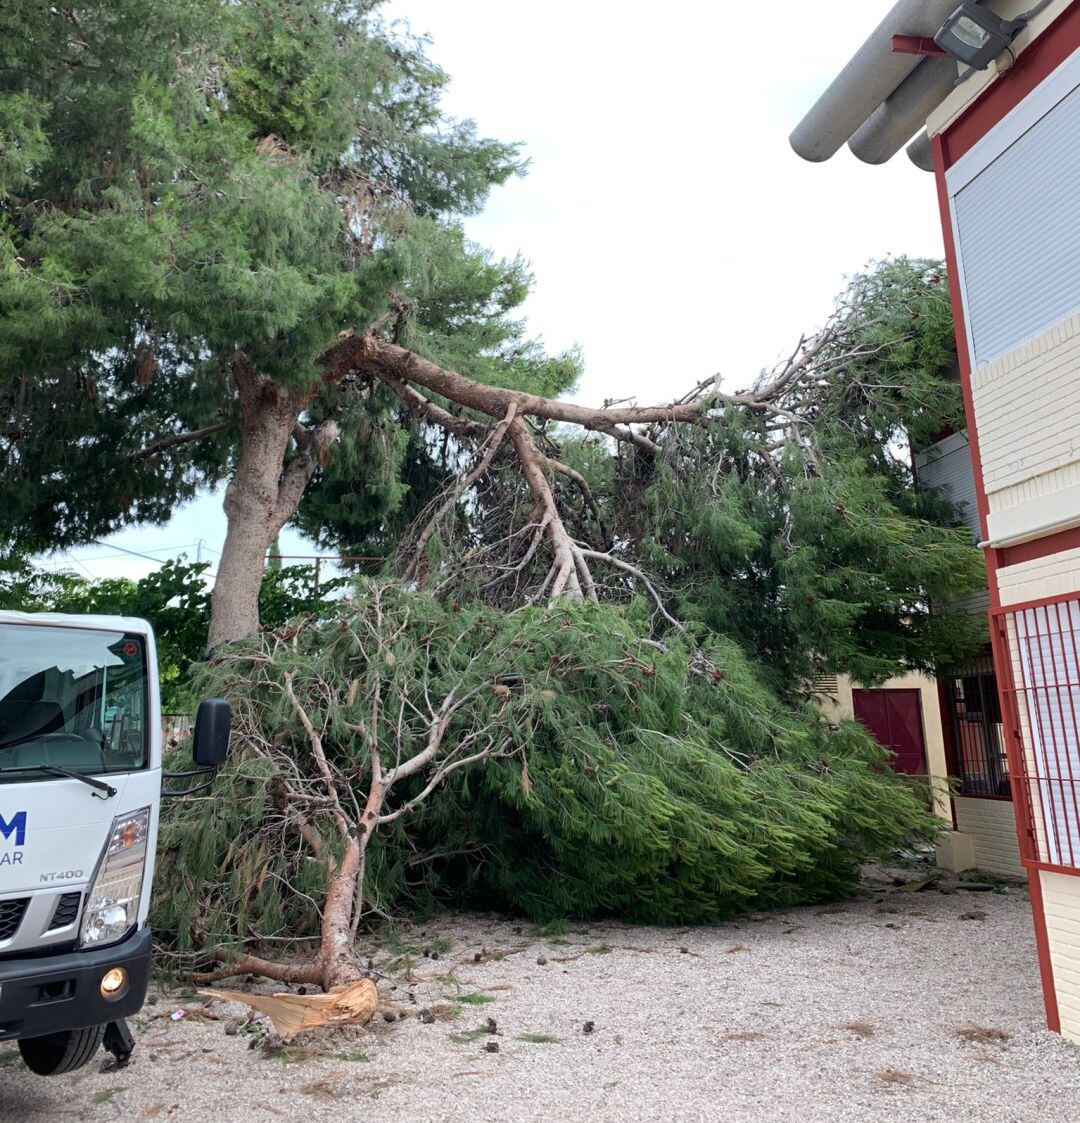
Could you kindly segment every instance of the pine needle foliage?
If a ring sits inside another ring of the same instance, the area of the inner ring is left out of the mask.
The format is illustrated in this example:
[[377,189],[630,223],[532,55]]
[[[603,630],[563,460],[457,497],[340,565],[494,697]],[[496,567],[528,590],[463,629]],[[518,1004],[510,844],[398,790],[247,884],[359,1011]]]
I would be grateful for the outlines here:
[[[716,636],[694,649],[680,639],[648,640],[648,607],[564,603],[506,613],[479,605],[448,605],[391,583],[368,583],[333,616],[253,638],[208,664],[198,689],[231,696],[235,711],[234,755],[211,793],[178,807],[163,823],[154,925],[182,951],[275,937],[315,936],[333,848],[313,854],[294,829],[298,806],[328,841],[335,833],[326,807],[289,799],[316,778],[310,739],[287,696],[286,681],[294,683],[344,798],[362,800],[370,782],[371,760],[355,723],[374,731],[386,764],[414,752],[425,736],[425,705],[451,693],[468,698],[447,729],[447,754],[484,736],[499,747],[490,760],[454,771],[409,813],[379,829],[371,841],[365,904],[368,915],[451,903],[505,909],[537,919],[610,915],[657,923],[707,923],[747,910],[835,898],[853,890],[859,862],[933,829],[922,791],[890,772],[884,753],[855,722],[831,728],[816,711],[784,705],[732,641]],[[418,781],[394,796],[396,808],[418,798]]]
[[[283,392],[322,383],[314,361],[344,332],[363,331],[392,308],[407,309],[409,346],[549,392],[565,389],[578,374],[575,356],[546,357],[511,313],[525,298],[529,280],[518,261],[500,262],[466,242],[460,217],[480,210],[491,189],[525,170],[517,145],[481,136],[471,121],[452,118],[441,105],[449,76],[428,58],[426,41],[382,19],[378,0],[107,0],[78,4],[9,0],[0,6],[0,417],[0,481],[11,500],[0,513],[0,533],[30,552],[99,538],[125,525],[166,521],[177,504],[230,477],[243,442],[243,422],[231,365],[239,354]],[[340,515],[367,525],[382,507],[392,512],[404,493],[395,483],[401,441],[370,440],[343,423],[343,467],[334,480],[340,485],[359,461],[372,481],[358,513],[347,500]],[[342,406],[330,384],[309,405],[315,422]]]
[[939,262],[899,258],[881,262],[853,278],[838,302],[840,319],[855,335],[845,342],[843,359],[826,351],[817,358],[823,376],[784,404],[808,426],[806,441],[784,440],[763,411],[729,408],[714,426],[673,429],[662,442],[662,453],[646,466],[622,458],[613,480],[588,470],[598,495],[609,495],[608,520],[628,553],[668,591],[675,615],[737,640],[782,692],[798,691],[817,675],[842,673],[868,685],[907,671],[966,660],[986,643],[985,621],[962,610],[959,600],[985,584],[984,564],[958,509],[915,479],[912,452],[928,448],[942,433],[963,430],[965,423],[947,284]]

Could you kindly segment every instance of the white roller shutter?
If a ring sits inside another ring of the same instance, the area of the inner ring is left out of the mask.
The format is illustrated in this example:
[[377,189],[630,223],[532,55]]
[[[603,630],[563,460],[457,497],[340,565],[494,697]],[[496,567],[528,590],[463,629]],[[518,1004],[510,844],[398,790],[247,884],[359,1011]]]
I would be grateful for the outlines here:
[[920,485],[927,488],[939,490],[946,499],[959,507],[962,519],[971,531],[975,542],[981,539],[981,532],[972,459],[966,433],[960,432],[952,434],[921,452],[915,454],[915,466]]
[[983,365],[1047,330],[1080,309],[1080,73],[1075,56],[1022,103],[950,171],[949,179],[968,333],[975,366]]
[[[950,435],[923,451],[915,454],[914,461],[920,487],[939,489],[947,500],[958,505],[964,523],[971,531],[974,543],[982,539],[978,510],[974,473],[969,443],[965,431]],[[950,607],[971,615],[982,615],[990,609],[988,588],[985,587],[954,602]]]

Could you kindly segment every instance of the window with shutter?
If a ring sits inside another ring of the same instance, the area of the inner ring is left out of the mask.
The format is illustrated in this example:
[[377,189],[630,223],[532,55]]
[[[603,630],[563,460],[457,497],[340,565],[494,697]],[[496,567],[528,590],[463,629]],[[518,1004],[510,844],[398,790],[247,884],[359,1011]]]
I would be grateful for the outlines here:
[[980,367],[1055,326],[1080,308],[1080,223],[1076,220],[1077,190],[1080,174],[1080,52],[1064,64],[953,167],[948,175],[972,364]]

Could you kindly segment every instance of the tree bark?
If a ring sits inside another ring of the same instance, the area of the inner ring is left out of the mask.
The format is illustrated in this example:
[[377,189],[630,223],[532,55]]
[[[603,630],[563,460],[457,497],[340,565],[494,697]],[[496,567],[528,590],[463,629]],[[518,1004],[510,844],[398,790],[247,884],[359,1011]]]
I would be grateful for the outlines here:
[[[227,486],[223,505],[227,518],[227,533],[212,594],[209,647],[240,640],[259,629],[258,601],[266,552],[285,522],[294,514],[317,463],[339,436],[338,424],[328,420],[312,431],[301,426],[299,418],[316,391],[318,383],[302,390],[286,390],[252,369],[241,356],[234,364],[234,376],[238,390],[241,425],[241,451],[234,473]],[[290,441],[295,441],[296,451],[291,461],[285,463]]]
[[356,950],[352,922],[363,865],[363,849],[359,840],[352,836],[347,841],[344,854],[331,875],[323,908],[322,936],[319,957],[323,973],[323,988],[328,991],[335,987],[353,984],[363,976],[363,968]]

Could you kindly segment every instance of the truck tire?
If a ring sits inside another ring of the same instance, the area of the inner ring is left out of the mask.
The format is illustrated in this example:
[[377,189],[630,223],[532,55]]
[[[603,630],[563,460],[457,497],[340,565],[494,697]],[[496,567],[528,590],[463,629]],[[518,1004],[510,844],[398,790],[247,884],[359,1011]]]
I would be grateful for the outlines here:
[[86,1064],[100,1047],[106,1029],[105,1024],[86,1028],[59,1032],[38,1037],[26,1038],[18,1040],[19,1050],[26,1065],[35,1073],[42,1076],[61,1075],[75,1070]]

